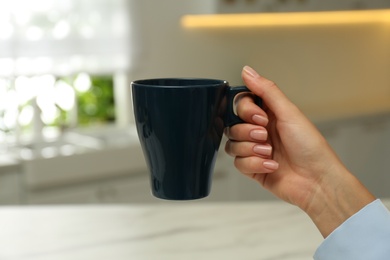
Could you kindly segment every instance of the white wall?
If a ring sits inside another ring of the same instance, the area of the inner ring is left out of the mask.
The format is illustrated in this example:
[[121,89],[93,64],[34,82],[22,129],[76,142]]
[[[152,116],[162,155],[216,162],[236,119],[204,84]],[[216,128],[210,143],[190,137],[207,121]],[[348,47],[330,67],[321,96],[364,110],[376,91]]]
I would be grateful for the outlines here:
[[131,74],[132,79],[155,77],[183,76],[192,77],[208,77],[226,79],[232,84],[241,84],[240,73],[243,66],[247,64],[256,68],[259,72],[275,81],[308,115],[314,118],[328,118],[327,113],[331,116],[337,116],[344,111],[346,115],[387,109],[390,102],[390,34],[390,23],[386,26],[376,24],[280,27],[264,27],[241,29],[184,29],[179,25],[182,15],[192,13],[210,13],[215,10],[214,1],[178,1],[172,0],[158,1],[146,0],[137,2],[133,9],[138,15],[134,23],[138,33],[137,41],[141,44],[134,63],[134,69]]

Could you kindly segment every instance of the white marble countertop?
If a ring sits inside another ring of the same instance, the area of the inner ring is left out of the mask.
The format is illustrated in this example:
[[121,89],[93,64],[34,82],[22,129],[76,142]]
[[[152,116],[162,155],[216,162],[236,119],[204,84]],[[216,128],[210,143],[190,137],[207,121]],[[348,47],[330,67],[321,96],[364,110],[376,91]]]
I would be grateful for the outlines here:
[[69,206],[13,207],[4,207],[0,209],[0,259],[5,260],[81,259],[105,259],[135,259],[139,260],[150,259],[246,259],[311,259],[316,247],[321,243],[322,238],[308,217],[298,209],[282,202],[218,203],[183,202],[143,205]]
[[[183,202],[142,205],[70,206],[9,207],[0,207],[0,260],[53,260],[84,260],[89,259],[98,260],[116,259],[158,260],[193,259],[231,259],[298,260],[311,259],[314,252],[323,239],[309,218],[297,208],[282,202],[204,203]],[[389,207],[390,201],[384,201]]]

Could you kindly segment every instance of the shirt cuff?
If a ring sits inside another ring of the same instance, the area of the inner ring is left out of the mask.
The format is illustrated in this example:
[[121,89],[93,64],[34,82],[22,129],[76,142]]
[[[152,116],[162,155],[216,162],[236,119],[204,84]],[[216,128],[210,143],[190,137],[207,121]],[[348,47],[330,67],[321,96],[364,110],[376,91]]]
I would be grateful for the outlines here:
[[390,260],[390,212],[379,199],[377,199],[366,206],[348,219],[331,233],[323,242],[316,251],[314,257],[315,260],[364,260],[372,259],[379,260]]

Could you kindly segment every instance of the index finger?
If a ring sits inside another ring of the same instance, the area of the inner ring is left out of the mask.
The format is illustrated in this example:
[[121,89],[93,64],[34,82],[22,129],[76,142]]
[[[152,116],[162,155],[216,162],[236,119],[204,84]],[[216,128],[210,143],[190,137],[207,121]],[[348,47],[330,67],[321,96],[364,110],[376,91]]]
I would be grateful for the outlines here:
[[276,118],[283,120],[287,120],[295,117],[301,114],[299,110],[287,97],[278,87],[274,82],[263,77],[258,74],[255,70],[248,66],[245,66],[242,72],[242,76],[245,83],[248,88],[256,95],[260,97],[271,111],[275,114]]

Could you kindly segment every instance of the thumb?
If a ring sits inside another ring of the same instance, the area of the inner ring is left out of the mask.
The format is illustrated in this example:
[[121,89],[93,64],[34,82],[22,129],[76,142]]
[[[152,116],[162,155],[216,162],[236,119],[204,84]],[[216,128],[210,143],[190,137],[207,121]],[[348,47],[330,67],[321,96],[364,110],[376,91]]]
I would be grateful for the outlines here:
[[259,75],[255,70],[248,66],[244,66],[242,73],[242,77],[246,85],[255,95],[260,97],[269,109],[274,113],[276,117],[280,119],[293,117],[296,112],[297,108],[285,95],[277,86],[275,83]]

